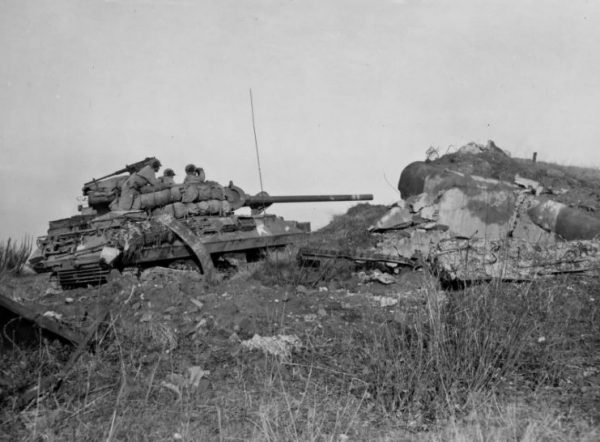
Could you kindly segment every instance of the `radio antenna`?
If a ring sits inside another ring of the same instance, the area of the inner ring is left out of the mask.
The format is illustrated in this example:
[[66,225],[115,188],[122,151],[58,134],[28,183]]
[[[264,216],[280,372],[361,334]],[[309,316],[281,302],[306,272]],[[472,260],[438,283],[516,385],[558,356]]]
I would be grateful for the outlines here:
[[256,129],[255,124],[255,117],[253,103],[253,98],[252,89],[249,90],[250,96],[250,101],[252,118],[252,122],[254,137],[256,153],[258,167],[260,186],[261,192],[264,192],[261,168],[259,152]]

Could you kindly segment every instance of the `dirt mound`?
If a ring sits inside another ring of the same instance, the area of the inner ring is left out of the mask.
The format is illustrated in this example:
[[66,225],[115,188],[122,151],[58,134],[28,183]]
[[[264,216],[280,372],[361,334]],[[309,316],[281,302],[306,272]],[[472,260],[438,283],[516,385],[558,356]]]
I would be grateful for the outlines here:
[[492,140],[486,146],[470,143],[462,147],[456,152],[447,154],[426,164],[444,169],[448,169],[470,175],[477,175],[482,177],[511,182],[518,176],[537,181],[547,189],[552,191],[553,199],[562,203],[591,212],[596,212],[600,207],[600,170],[593,168],[566,166],[544,162],[536,162],[526,159],[512,158],[504,151],[496,146]]
[[344,215],[336,215],[329,224],[317,231],[317,237],[320,244],[326,243],[332,247],[338,247],[346,251],[352,252],[358,248],[374,246],[374,241],[372,237],[368,232],[368,228],[374,224],[389,208],[384,205],[373,205],[366,203],[362,203],[352,207]]
[[486,146],[470,143],[462,147],[456,152],[447,154],[433,161],[429,162],[429,164],[446,168],[469,175],[476,175],[499,180],[512,182],[516,174],[523,175],[526,171],[526,167],[511,157],[491,141]]

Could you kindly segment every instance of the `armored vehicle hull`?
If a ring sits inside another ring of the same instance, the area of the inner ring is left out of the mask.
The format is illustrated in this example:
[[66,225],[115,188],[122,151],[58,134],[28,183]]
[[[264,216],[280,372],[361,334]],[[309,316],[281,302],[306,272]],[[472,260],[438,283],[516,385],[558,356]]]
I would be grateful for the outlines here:
[[[232,183],[224,187],[215,182],[175,185],[142,191],[132,199],[135,210],[115,210],[121,187],[128,177],[109,175],[84,184],[83,192],[89,203],[89,207],[80,207],[81,214],[51,222],[46,236],[38,238],[39,255],[32,264],[38,272],[51,272],[63,288],[106,282],[112,271],[133,267],[170,266],[182,262],[192,263],[210,280],[214,272],[214,262],[224,254],[243,253],[252,260],[265,249],[285,246],[311,232],[309,223],[285,220],[277,216],[264,213],[264,209],[274,203],[299,202],[370,200],[373,195],[332,195],[270,196],[264,192],[252,197]],[[155,158],[149,158],[117,171],[134,173]],[[239,216],[233,212],[242,207],[252,208],[252,216]]]
[[[189,238],[182,239],[156,218],[148,217],[142,212],[129,212],[109,217],[103,216],[91,221],[81,217],[73,217],[73,230],[49,231],[48,235],[39,239],[38,243],[44,257],[42,270],[52,272],[57,278],[62,287],[67,288],[81,285],[102,283],[106,281],[112,269],[121,270],[128,267],[169,266],[183,261],[194,262],[204,274],[211,269],[204,267],[191,247]],[[175,221],[193,232],[195,244],[200,243],[212,260],[229,253],[245,253],[248,259],[254,258],[258,251],[274,247],[282,247],[310,232],[310,224],[284,220],[274,215],[248,216],[233,216],[193,217]]]

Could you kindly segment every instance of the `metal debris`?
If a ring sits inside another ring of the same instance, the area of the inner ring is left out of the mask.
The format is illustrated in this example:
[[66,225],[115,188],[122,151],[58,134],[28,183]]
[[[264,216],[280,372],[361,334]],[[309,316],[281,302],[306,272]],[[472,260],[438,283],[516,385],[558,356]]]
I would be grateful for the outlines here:
[[241,343],[242,346],[250,350],[257,349],[277,357],[282,360],[286,361],[290,359],[292,352],[300,350],[302,346],[300,339],[295,335],[280,335],[268,337],[262,337],[256,333],[252,338]]
[[75,344],[79,344],[86,337],[84,332],[62,321],[62,315],[54,312],[45,310],[45,306],[30,302],[26,304],[11,299],[8,294],[2,292],[0,287],[0,307],[4,308],[19,316],[31,321],[40,327],[55,334],[68,341]]

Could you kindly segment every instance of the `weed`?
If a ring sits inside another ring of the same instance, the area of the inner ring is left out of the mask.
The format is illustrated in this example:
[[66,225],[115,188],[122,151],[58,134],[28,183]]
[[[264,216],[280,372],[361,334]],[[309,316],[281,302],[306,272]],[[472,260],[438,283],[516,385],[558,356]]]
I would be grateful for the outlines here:
[[366,203],[361,203],[352,207],[343,215],[336,215],[329,224],[317,232],[313,240],[324,242],[328,242],[330,247],[334,246],[343,252],[351,254],[362,248],[367,248],[376,244],[377,240],[367,229],[378,220],[387,212],[389,208],[383,205],[373,205]]
[[31,237],[26,237],[18,243],[10,238],[5,242],[0,240],[0,274],[4,274],[8,273],[13,274],[18,274],[26,263],[31,253],[33,242]]
[[329,382],[351,384],[353,379],[359,379],[374,403],[386,412],[403,412],[428,422],[469,411],[469,398],[475,395],[496,395],[519,388],[532,392],[541,387],[560,385],[573,381],[575,374],[568,374],[574,360],[572,352],[584,350],[564,335],[575,334],[597,314],[597,309],[587,309],[562,288],[551,288],[546,282],[526,285],[493,283],[473,287],[452,294],[446,302],[440,301],[433,288],[428,291],[425,304],[400,322],[372,312],[363,316],[361,323],[334,341],[316,343],[306,355],[305,365],[318,364],[337,372],[347,372],[347,376],[331,376]]
[[[193,344],[188,336],[155,322],[129,322],[115,313],[110,327],[111,337],[83,356],[58,391],[38,400],[33,409],[20,414],[8,405],[0,412],[0,423],[9,422],[6,432],[31,440],[35,437],[81,440],[102,438],[112,440],[290,440],[294,441],[389,440],[455,441],[472,440],[596,440],[599,432],[592,419],[598,419],[597,357],[600,347],[600,308],[596,294],[600,285],[597,277],[567,277],[520,284],[493,283],[476,285],[439,297],[439,287],[424,277],[424,298],[398,310],[365,306],[346,328],[341,321],[330,322],[339,312],[328,309],[328,316],[297,332],[305,346],[288,361],[245,350],[216,331],[203,335]],[[4,377],[12,378],[27,372],[27,383],[58,368],[68,355],[46,344],[33,349],[21,348],[0,356]],[[309,271],[296,266],[293,249],[268,255],[264,263],[256,263],[256,279],[261,268],[278,284],[305,281]],[[201,387],[180,386],[180,395],[163,387],[170,375],[184,375],[188,366],[197,364],[212,372]],[[260,331],[283,332],[284,316],[269,313]],[[256,286],[270,296],[281,299],[279,291]],[[296,326],[295,318],[285,318],[286,327]],[[334,291],[320,294],[325,302]]]
[[318,266],[298,265],[297,259],[298,251],[297,247],[287,247],[286,249],[268,252],[264,260],[255,268],[252,277],[264,284],[272,286],[275,285],[283,286],[288,285],[296,286],[301,285],[308,287],[315,287],[320,284],[326,285],[333,281],[339,286],[349,286],[356,285],[356,278],[353,278],[352,274],[355,269],[355,264],[349,261],[337,260],[323,260]]

